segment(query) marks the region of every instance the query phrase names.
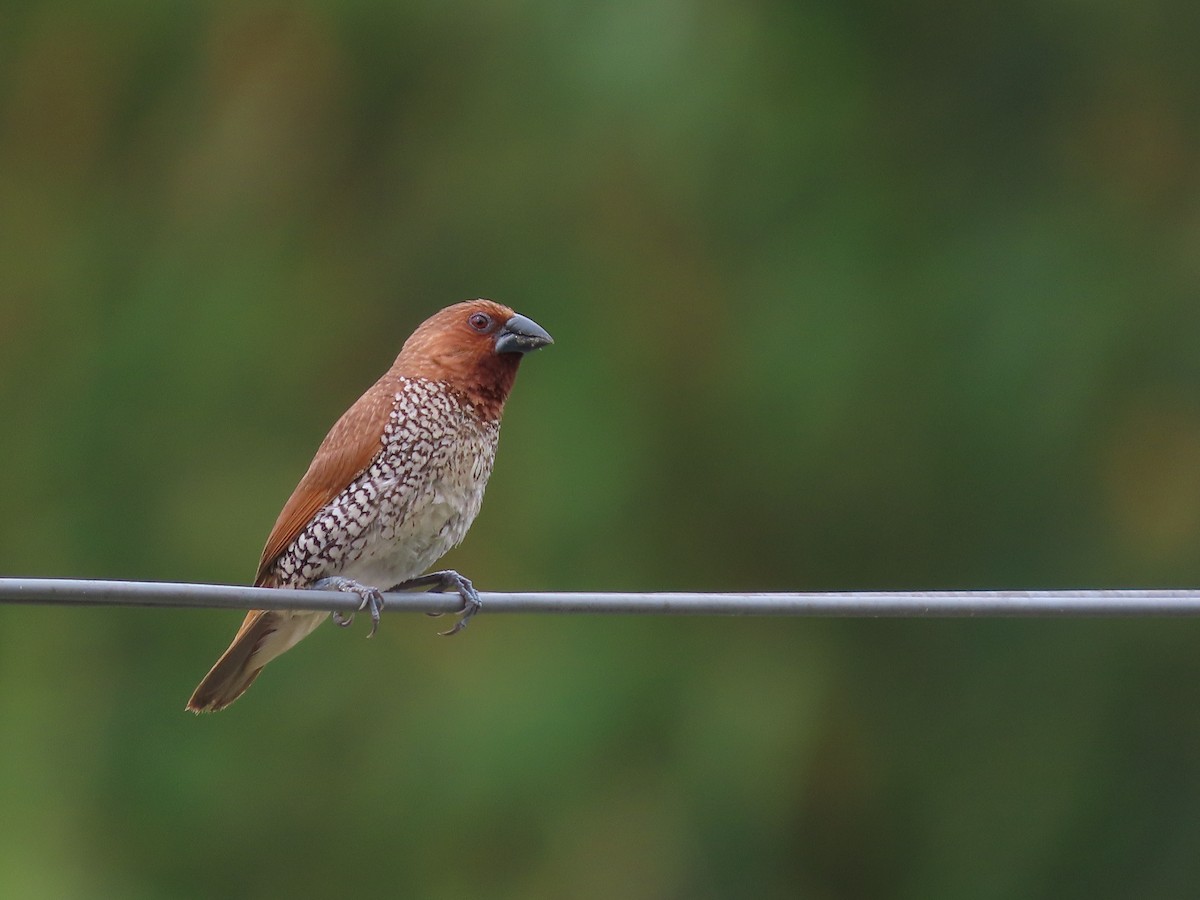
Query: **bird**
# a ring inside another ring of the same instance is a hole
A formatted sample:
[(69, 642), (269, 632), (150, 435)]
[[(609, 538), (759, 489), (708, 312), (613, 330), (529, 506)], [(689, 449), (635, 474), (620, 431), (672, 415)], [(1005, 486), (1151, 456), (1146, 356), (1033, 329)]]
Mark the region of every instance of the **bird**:
[[(479, 511), (495, 457), (502, 414), (523, 356), (554, 341), (539, 324), (496, 301), (480, 297), (451, 305), (428, 317), (406, 340), (391, 367), (335, 422), (279, 515), (262, 551), (254, 586), (336, 590), (355, 593), (373, 620), (368, 638), (376, 632), (386, 590), (456, 591), (463, 601), (462, 613), (447, 635), (460, 632), (482, 605), (471, 581), (452, 569), (424, 574), (444, 553), (461, 542)], [(185, 708), (197, 714), (225, 709), (250, 687), (265, 665), (314, 631), (330, 613), (318, 611), (250, 610), (229, 646), (194, 691)], [(334, 622), (346, 627), (354, 617), (334, 612)]]

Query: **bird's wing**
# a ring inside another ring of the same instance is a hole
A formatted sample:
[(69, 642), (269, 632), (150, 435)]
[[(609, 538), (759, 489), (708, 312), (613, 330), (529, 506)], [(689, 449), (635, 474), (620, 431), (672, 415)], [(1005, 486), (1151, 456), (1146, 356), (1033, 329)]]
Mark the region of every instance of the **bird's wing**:
[(284, 506), (269, 536), (261, 557), (255, 582), (259, 586), (266, 584), (268, 571), (277, 558), (295, 539), (321, 508), (331, 501), (368, 467), (382, 449), (381, 437), (394, 404), (395, 394), (399, 386), (385, 375), (339, 418), (319, 447), (307, 471)]

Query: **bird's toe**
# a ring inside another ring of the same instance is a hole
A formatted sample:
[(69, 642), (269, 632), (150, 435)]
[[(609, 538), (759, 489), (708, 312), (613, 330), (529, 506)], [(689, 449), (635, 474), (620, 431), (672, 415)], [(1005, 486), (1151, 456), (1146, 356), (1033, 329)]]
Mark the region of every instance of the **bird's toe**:
[(463, 601), (463, 607), (455, 624), (448, 631), (438, 633), (443, 636), (452, 636), (464, 630), (470, 621), (482, 608), (482, 602), (476, 590), (470, 580), (455, 572), (451, 572), (448, 579), (449, 583), (447, 587), (456, 590)]

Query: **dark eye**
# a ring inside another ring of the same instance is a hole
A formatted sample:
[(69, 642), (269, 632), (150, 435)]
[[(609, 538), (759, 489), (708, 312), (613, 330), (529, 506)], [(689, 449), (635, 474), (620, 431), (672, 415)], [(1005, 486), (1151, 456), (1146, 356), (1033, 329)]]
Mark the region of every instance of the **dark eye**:
[(491, 317), (483, 313), (475, 313), (469, 317), (468, 322), (473, 329), (482, 333), (488, 331), (492, 324)]

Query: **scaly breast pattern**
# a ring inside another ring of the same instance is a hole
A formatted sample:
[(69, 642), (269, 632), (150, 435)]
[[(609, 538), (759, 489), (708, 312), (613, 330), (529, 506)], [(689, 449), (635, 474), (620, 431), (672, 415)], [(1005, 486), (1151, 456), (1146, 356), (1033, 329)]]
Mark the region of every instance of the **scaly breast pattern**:
[(318, 513), (276, 560), (273, 570), (280, 586), (299, 587), (331, 575), (341, 575), (384, 590), (429, 569), (437, 559), (462, 540), (481, 506), (484, 490), (493, 466), (500, 421), (482, 419), (465, 399), (434, 380), (402, 378), (398, 381), (393, 409), (381, 437), (382, 450), (369, 467)]

